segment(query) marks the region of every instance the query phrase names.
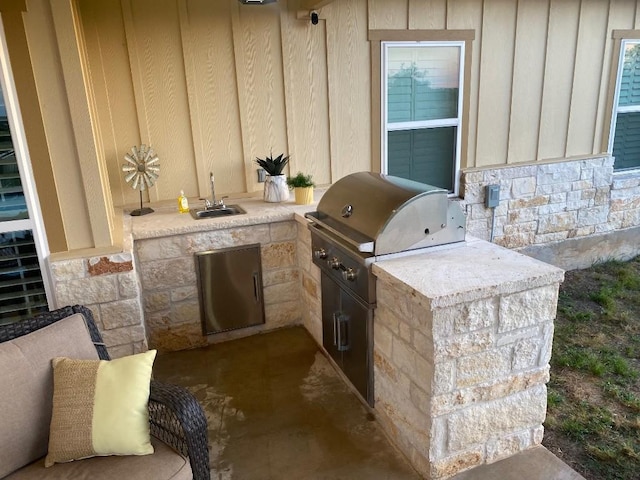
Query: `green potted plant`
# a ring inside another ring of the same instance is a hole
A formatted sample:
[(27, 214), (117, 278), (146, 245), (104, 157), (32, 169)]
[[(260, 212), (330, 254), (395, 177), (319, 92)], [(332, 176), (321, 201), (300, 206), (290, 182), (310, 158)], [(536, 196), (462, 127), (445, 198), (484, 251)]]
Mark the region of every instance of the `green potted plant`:
[(267, 202), (280, 202), (289, 200), (289, 190), (286, 181), (286, 177), (282, 172), (291, 157), (281, 154), (274, 158), (272, 153), (262, 159), (256, 157), (256, 163), (264, 169), (266, 173), (263, 198)]
[(307, 205), (313, 203), (314, 196), (313, 195), (315, 185), (311, 175), (306, 175), (299, 171), (295, 177), (287, 177), (287, 184), (289, 188), (294, 189), (296, 204)]

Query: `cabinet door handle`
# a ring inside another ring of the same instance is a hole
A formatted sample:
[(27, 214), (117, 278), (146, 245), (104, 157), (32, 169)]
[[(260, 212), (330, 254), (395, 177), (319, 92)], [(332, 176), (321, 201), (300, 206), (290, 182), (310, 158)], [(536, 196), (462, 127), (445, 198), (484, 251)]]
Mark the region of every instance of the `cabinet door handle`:
[(349, 337), (349, 316), (344, 314), (339, 314), (338, 317), (337, 327), (338, 333), (338, 341), (337, 350), (342, 352), (350, 350)]
[(257, 303), (261, 302), (260, 301), (260, 287), (259, 276), (258, 272), (254, 272), (253, 275), (254, 293), (254, 297)]

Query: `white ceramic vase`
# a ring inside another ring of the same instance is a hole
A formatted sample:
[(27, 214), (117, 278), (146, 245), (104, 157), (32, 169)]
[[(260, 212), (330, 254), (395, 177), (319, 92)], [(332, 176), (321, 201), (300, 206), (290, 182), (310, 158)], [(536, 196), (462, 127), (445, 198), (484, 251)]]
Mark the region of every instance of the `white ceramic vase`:
[(267, 175), (265, 181), (263, 198), (265, 202), (269, 202), (273, 203), (287, 201), (289, 198), (289, 189), (287, 184), (285, 175), (274, 175), (276, 176)]

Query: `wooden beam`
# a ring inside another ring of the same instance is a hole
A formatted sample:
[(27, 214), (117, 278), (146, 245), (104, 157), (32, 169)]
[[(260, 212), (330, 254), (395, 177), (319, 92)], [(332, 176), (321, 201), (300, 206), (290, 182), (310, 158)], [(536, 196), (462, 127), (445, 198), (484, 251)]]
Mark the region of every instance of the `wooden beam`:
[(121, 222), (115, 222), (113, 204), (103, 155), (99, 147), (100, 137), (92, 99), (91, 85), (86, 82), (88, 71), (85, 62), (83, 40), (80, 33), (78, 16), (75, 10), (73, 0), (51, 0), (52, 15), (60, 54), (60, 59), (66, 88), (79, 163), (86, 199), (86, 204), (93, 237), (94, 247), (110, 247), (122, 242)]
[(4, 13), (11, 12), (27, 12), (26, 0), (0, 0), (0, 12)]
[(11, 65), (26, 138), (27, 146), (37, 192), (49, 249), (51, 252), (66, 251), (68, 247), (61, 208), (57, 192), (38, 94), (23, 18), (23, 12), (18, 2), (13, 2), (14, 10), (8, 7), (8, 2), (3, 2), (0, 8), (8, 50), (11, 58)]

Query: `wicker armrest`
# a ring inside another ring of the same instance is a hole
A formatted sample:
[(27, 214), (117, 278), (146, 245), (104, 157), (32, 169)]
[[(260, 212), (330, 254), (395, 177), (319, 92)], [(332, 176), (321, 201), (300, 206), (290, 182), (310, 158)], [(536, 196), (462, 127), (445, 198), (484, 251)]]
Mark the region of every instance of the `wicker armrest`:
[(5, 325), (0, 325), (0, 343), (25, 335), (79, 312), (83, 315), (92, 340), (94, 344), (100, 359), (105, 360), (110, 359), (107, 349), (103, 342), (101, 335), (97, 327), (91, 310), (84, 306), (80, 305), (68, 306), (39, 314), (29, 319)]
[(164, 384), (152, 379), (149, 405), (151, 434), (158, 438), (176, 450), (189, 458), (195, 480), (210, 480), (209, 456), (207, 434), (207, 421), (203, 409), (193, 395), (183, 388), (175, 385)]

